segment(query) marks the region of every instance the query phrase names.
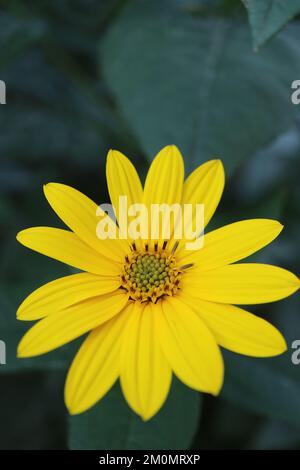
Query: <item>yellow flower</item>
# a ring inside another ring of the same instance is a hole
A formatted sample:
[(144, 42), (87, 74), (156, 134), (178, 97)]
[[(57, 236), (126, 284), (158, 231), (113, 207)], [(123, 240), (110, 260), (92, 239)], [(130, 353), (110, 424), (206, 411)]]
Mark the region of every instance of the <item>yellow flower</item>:
[[(17, 318), (21, 320), (40, 320), (23, 337), (18, 348), (18, 357), (29, 357), (45, 353), (69, 342), (90, 331), (72, 364), (67, 377), (65, 389), (65, 402), (71, 414), (81, 413), (100, 401), (119, 377), (124, 395), (131, 408), (146, 421), (156, 414), (165, 401), (169, 391), (173, 373), (185, 384), (193, 389), (217, 395), (223, 384), (223, 361), (219, 346), (241, 354), (260, 357), (274, 356), (286, 351), (286, 343), (279, 331), (266, 321), (233, 304), (251, 304), (271, 302), (289, 296), (299, 288), (299, 279), (289, 271), (271, 265), (234, 263), (250, 255), (270, 243), (282, 231), (282, 225), (277, 221), (265, 219), (243, 220), (205, 234), (203, 249), (187, 250), (184, 243), (160, 239), (156, 242), (115, 238), (102, 240), (96, 236), (97, 205), (75, 189), (61, 184), (51, 183), (43, 188), (48, 202), (71, 231), (45, 227), (35, 227), (21, 231), (17, 236), (18, 241), (29, 248), (74, 267), (84, 272), (57, 279), (39, 288), (26, 298), (18, 309)], [(184, 166), (181, 154), (175, 146), (168, 146), (161, 150), (152, 163), (143, 188), (135, 168), (125, 156), (116, 151), (109, 151), (107, 162), (107, 178), (110, 197), (117, 214), (120, 195), (127, 195), (128, 204), (143, 203), (147, 206), (164, 203), (204, 204), (204, 220), (206, 226), (214, 213), (221, 197), (224, 185), (224, 173), (221, 161), (212, 159), (199, 167), (184, 181)]]

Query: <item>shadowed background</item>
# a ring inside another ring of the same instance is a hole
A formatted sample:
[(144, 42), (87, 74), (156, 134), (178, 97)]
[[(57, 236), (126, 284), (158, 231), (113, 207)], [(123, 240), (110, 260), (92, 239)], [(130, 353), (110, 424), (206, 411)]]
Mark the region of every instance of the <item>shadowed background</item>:
[(225, 194), (209, 229), (246, 218), (265, 217), (278, 219), (286, 226), (280, 238), (251, 259), (279, 265), (299, 274), (300, 202), (300, 107), (291, 103), (291, 82), (300, 78), (300, 23), (296, 16), (300, 11), (300, 1), (258, 0), (178, 0), (71, 0), (0, 0), (0, 77), (7, 85), (7, 104), (0, 106), (0, 251), (0, 338), (7, 344), (7, 365), (0, 365), (0, 449), (59, 449), (63, 448), (122, 449), (182, 449), (187, 448), (300, 449), (300, 367), (291, 363), (292, 341), (300, 338), (300, 301), (297, 295), (278, 303), (248, 308), (253, 312), (268, 319), (284, 333), (290, 350), (282, 356), (270, 359), (254, 359), (224, 352), (226, 371), (224, 388), (219, 398), (202, 396), (174, 381), (171, 394), (163, 410), (146, 425), (126, 407), (117, 385), (101, 403), (82, 416), (68, 418), (63, 402), (63, 385), (68, 365), (81, 340), (43, 356), (28, 360), (16, 360), (16, 344), (30, 324), (15, 321), (16, 308), (24, 297), (43, 283), (70, 273), (70, 268), (19, 246), (14, 238), (18, 230), (37, 225), (62, 226), (44, 199), (41, 185), (53, 181), (72, 185), (99, 203), (108, 201), (105, 173), (105, 161), (108, 148), (115, 148), (130, 156), (143, 179), (153, 155), (164, 145), (175, 143), (184, 155), (187, 174), (202, 162), (217, 156), (224, 162), (227, 180)]

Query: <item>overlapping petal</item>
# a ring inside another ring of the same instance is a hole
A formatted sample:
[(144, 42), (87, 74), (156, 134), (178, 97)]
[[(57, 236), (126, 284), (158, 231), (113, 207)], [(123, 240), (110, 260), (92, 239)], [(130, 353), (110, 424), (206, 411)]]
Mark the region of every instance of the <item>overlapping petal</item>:
[(120, 152), (115, 150), (110, 150), (107, 159), (106, 171), (107, 181), (110, 198), (115, 210), (117, 218), (119, 213), (119, 196), (126, 196), (127, 200), (127, 207), (131, 206), (132, 204), (141, 203), (143, 198), (143, 190), (141, 182), (137, 172), (130, 160)]
[(161, 346), (174, 372), (182, 382), (194, 389), (214, 394), (218, 394), (223, 382), (224, 367), (221, 353), (213, 336), (207, 327), (204, 323), (191, 308), (176, 297), (171, 297), (156, 304), (156, 332), (159, 338)]
[(170, 145), (163, 148), (156, 156), (151, 163), (146, 179), (144, 189), (144, 203), (148, 205), (156, 203), (159, 204), (164, 203), (168, 204), (179, 203), (181, 202), (184, 176), (184, 165), (182, 156), (177, 147), (173, 145)]
[[(123, 260), (126, 254), (129, 250), (128, 243), (124, 240), (120, 240), (118, 234), (118, 229), (111, 220), (111, 223), (116, 234), (115, 238), (100, 239), (97, 235), (97, 225), (100, 219), (107, 216), (92, 200), (77, 190), (67, 185), (55, 183), (50, 183), (44, 186), (44, 193), (49, 203), (53, 209), (65, 224), (85, 243), (105, 257), (119, 262)], [(115, 235), (113, 231), (112, 236)]]
[(124, 308), (128, 301), (127, 295), (123, 291), (119, 290), (115, 292), (86, 300), (50, 315), (44, 318), (34, 325), (23, 337), (18, 346), (18, 357), (29, 357), (34, 356), (48, 352), (77, 338), (100, 325), (117, 314)]
[(72, 232), (60, 229), (48, 227), (33, 227), (22, 231), (17, 234), (17, 240), (25, 246), (33, 250), (67, 264), (81, 270), (100, 275), (108, 276), (119, 275), (122, 265), (102, 256), (81, 240), (77, 235)]
[(121, 352), (121, 385), (125, 397), (132, 409), (145, 420), (150, 419), (160, 409), (168, 394), (171, 382), (171, 369), (163, 353), (157, 337), (155, 329), (155, 317), (157, 313), (156, 309), (151, 305), (147, 305), (136, 303), (133, 305), (123, 337), (123, 342)]
[(200, 299), (223, 303), (236, 304), (255, 304), (271, 302), (284, 298), (292, 294), (298, 290), (300, 285), (299, 279), (293, 274), (285, 269), (270, 265), (255, 263), (247, 264), (235, 264), (226, 266), (208, 271), (193, 270), (193, 267), (184, 277), (182, 283), (182, 287), (185, 293)]
[(200, 270), (208, 270), (217, 268), (238, 261), (251, 255), (273, 241), (279, 234), (283, 227), (280, 223), (274, 220), (266, 219), (251, 219), (230, 224), (204, 235), (203, 240), (203, 247), (198, 250), (182, 250), (178, 257), (179, 262), (186, 264), (191, 263), (195, 264), (196, 268)]
[(184, 174), (184, 165), (182, 157), (176, 146), (172, 145), (163, 148), (157, 155), (152, 162), (147, 175), (144, 188), (144, 197), (143, 201), (148, 210), (148, 230), (157, 228), (157, 237), (152, 232), (151, 240), (156, 239), (160, 241), (172, 238), (174, 224), (177, 219), (176, 210), (171, 217), (171, 224), (167, 216), (163, 217), (161, 212), (157, 220), (159, 222), (155, 224), (155, 219), (150, 217), (151, 205), (155, 204), (158, 205), (164, 204), (169, 206), (176, 205), (180, 208), (183, 188)]
[(287, 348), (286, 343), (281, 333), (271, 324), (265, 320), (247, 311), (236, 306), (200, 300), (187, 295), (181, 294), (180, 296), (183, 301), (193, 309), (204, 322), (213, 334), (216, 340), (219, 345), (234, 352), (256, 357), (269, 357), (278, 355), (284, 352)]
[(42, 286), (31, 293), (20, 305), (17, 312), (17, 318), (20, 320), (36, 320), (57, 312), (62, 309), (88, 298), (97, 296), (117, 290), (120, 286), (120, 281), (118, 277), (112, 278), (86, 273), (79, 273), (54, 280)]
[(193, 207), (192, 218), (186, 222), (186, 228), (194, 226), (196, 213), (196, 204), (203, 204), (204, 208), (204, 229), (211, 219), (220, 201), (224, 189), (225, 179), (224, 169), (221, 160), (216, 159), (208, 161), (201, 165), (189, 175), (184, 184), (182, 198), (182, 204), (191, 204)]
[(129, 241), (135, 241), (136, 246), (140, 247), (142, 242), (142, 241), (133, 235), (129, 230), (130, 225), (139, 214), (138, 209), (138, 204), (141, 204), (143, 200), (143, 190), (141, 182), (137, 172), (135, 168), (128, 158), (121, 153), (115, 150), (110, 150), (107, 159), (106, 172), (108, 188), (111, 201), (113, 205), (116, 217), (120, 228), (119, 233)]
[(65, 402), (68, 409), (71, 414), (78, 414), (88, 409), (104, 396), (118, 378), (120, 371), (120, 351), (124, 327), (127, 321), (127, 317), (133, 305), (129, 304), (123, 311), (102, 325), (93, 330), (84, 341), (73, 361), (68, 373), (65, 388)]

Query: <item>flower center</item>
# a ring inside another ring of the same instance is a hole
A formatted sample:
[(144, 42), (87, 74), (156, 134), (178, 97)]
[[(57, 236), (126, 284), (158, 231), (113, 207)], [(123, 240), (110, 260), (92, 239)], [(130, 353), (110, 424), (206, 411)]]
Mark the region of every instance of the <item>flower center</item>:
[(181, 272), (176, 265), (176, 261), (173, 255), (163, 251), (152, 253), (145, 252), (139, 253), (134, 251), (129, 258), (127, 255), (124, 267), (124, 271), (122, 275), (122, 286), (130, 293), (130, 297), (134, 300), (138, 300), (142, 302), (147, 301), (151, 301), (155, 303), (157, 299), (165, 295), (171, 296), (175, 294), (180, 286)]

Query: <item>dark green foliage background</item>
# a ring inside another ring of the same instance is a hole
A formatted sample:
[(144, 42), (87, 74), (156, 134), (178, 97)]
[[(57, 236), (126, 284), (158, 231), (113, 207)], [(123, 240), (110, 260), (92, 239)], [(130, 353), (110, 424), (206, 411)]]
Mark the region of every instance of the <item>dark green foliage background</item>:
[(224, 351), (226, 366), (225, 385), (219, 398), (203, 396), (188, 389), (174, 379), (171, 394), (163, 410), (149, 423), (144, 424), (125, 404), (117, 384), (102, 402), (84, 415), (68, 419), (63, 402), (63, 384), (68, 365), (81, 340), (44, 356), (29, 360), (16, 360), (16, 345), (28, 325), (15, 320), (16, 308), (25, 295), (43, 283), (71, 272), (69, 268), (27, 250), (16, 243), (15, 236), (18, 230), (35, 225), (61, 226), (42, 196), (42, 184), (51, 181), (63, 182), (78, 188), (100, 203), (108, 200), (105, 178), (105, 158), (109, 148), (116, 148), (130, 156), (143, 178), (151, 160), (160, 147), (172, 143), (179, 146), (185, 156), (187, 173), (204, 161), (217, 156), (223, 160), (227, 176), (226, 194), (209, 229), (237, 220), (254, 217), (276, 217), (286, 225), (279, 240), (251, 259), (281, 265), (299, 274), (300, 204), (300, 145), (299, 108), (291, 103), (291, 82), (300, 78), (300, 2), (279, 0), (29, 0), (0, 0), (0, 78), (7, 84), (7, 104), (0, 106), (0, 251), (0, 338), (7, 343), (7, 365), (0, 365), (0, 449), (56, 449), (60, 448), (123, 449), (183, 449), (187, 448), (282, 449), (300, 448), (300, 367), (291, 363), (292, 341), (300, 337), (300, 301), (297, 295), (276, 304), (253, 307), (249, 309), (273, 322), (285, 335), (290, 350), (282, 357), (270, 359), (252, 359)]

